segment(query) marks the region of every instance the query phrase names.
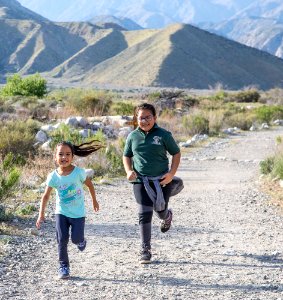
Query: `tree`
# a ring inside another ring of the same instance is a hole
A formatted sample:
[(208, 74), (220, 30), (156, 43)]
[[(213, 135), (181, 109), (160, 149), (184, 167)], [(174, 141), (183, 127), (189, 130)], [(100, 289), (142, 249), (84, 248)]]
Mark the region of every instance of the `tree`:
[(41, 77), (37, 72), (36, 74), (23, 78), (18, 74), (14, 74), (14, 75), (7, 78), (7, 84), (3, 87), (1, 91), (1, 95), (6, 96), (18, 96), (16, 95), (25, 96), (33, 96), (40, 97), (44, 96), (47, 92), (47, 83), (45, 79)]

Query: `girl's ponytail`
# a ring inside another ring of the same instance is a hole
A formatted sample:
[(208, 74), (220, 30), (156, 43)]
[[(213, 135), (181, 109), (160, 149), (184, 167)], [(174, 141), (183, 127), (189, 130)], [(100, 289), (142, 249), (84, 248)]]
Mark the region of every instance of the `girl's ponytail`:
[(73, 155), (76, 155), (81, 157), (85, 157), (98, 150), (104, 147), (104, 146), (101, 142), (97, 140), (93, 140), (93, 141), (88, 142), (80, 144), (81, 145), (73, 145), (71, 142), (67, 141), (63, 141), (58, 144), (57, 147), (61, 145), (65, 145), (69, 146), (71, 150)]

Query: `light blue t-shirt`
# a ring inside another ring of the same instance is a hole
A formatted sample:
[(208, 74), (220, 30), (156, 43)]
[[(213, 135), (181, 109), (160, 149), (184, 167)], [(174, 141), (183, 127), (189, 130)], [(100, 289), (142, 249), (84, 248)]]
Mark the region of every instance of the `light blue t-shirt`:
[(84, 169), (77, 167), (75, 167), (73, 171), (67, 176), (62, 176), (58, 174), (57, 170), (55, 170), (49, 174), (47, 178), (46, 185), (51, 187), (56, 190), (56, 207), (55, 214), (61, 214), (67, 217), (76, 218), (85, 217), (85, 213), (84, 194), (83, 184), (86, 179), (86, 173)]

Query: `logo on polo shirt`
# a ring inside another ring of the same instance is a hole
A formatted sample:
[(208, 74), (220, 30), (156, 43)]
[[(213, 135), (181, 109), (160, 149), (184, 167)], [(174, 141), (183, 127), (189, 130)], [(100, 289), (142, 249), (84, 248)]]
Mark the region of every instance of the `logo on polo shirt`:
[(162, 137), (158, 136), (154, 136), (153, 139), (152, 145), (153, 144), (158, 145), (162, 145), (161, 144)]

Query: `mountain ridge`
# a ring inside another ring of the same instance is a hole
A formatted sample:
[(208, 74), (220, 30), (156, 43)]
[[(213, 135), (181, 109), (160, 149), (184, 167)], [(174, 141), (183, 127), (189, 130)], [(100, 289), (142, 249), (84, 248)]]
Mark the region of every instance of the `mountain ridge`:
[[(148, 86), (190, 88), (206, 89), (220, 83), (225, 87), (231, 89), (239, 89), (249, 85), (255, 85), (263, 89), (282, 86), (283, 60), (261, 51), (240, 44), (187, 24), (173, 24), (162, 29), (147, 29), (131, 31), (124, 30), (116, 26), (106, 28), (87, 22), (54, 22), (39, 19), (31, 14), (27, 20), (20, 19), (0, 18), (0, 53), (4, 55), (0, 59), (0, 78), (16, 72), (23, 76), (37, 72), (41, 73), (51, 82), (58, 85), (75, 84), (90, 86), (97, 84), (106, 85), (129, 86)], [(21, 12), (21, 6), (17, 5), (19, 12)]]

